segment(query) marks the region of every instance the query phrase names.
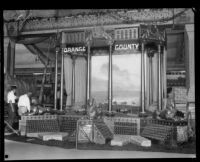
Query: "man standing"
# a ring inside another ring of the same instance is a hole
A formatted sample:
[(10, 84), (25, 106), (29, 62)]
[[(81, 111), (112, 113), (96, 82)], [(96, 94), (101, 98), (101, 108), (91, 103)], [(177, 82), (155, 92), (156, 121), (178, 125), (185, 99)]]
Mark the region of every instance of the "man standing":
[(18, 106), (18, 112), (19, 116), (21, 116), (26, 113), (31, 111), (30, 98), (32, 94), (33, 93), (29, 92), (19, 97)]
[(17, 108), (16, 102), (17, 96), (15, 95), (17, 87), (18, 86), (14, 85), (12, 86), (11, 87), (11, 88), (7, 95), (7, 103), (9, 104), (8, 109), (8, 124), (12, 127), (13, 127), (14, 121), (16, 117), (15, 112), (16, 114)]

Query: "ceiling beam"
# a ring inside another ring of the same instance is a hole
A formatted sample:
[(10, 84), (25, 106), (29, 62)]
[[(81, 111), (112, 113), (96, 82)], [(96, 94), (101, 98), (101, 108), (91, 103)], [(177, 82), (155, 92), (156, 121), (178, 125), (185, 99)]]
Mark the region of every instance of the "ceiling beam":
[[(70, 28), (54, 29), (41, 30), (33, 31), (26, 31), (19, 33), (22, 35), (29, 35), (42, 34), (46, 35), (44, 34), (56, 34), (58, 31), (58, 33), (63, 32), (65, 32), (78, 31), (91, 30), (95, 27), (93, 26), (88, 26), (90, 27), (86, 26), (88, 27), (74, 27)], [(141, 25), (141, 23), (137, 23), (139, 24), (123, 24), (109, 25), (105, 25), (103, 26), (105, 30), (107, 30), (121, 28), (137, 27)], [(172, 24), (173, 23), (169, 23), (168, 21), (168, 23), (160, 25), (158, 26), (165, 26), (169, 27), (170, 26), (171, 28)]]
[[(81, 31), (86, 30), (90, 30), (94, 28), (94, 26), (88, 26), (90, 27), (86, 26), (88, 27), (74, 27), (70, 28), (54, 29), (45, 30), (29, 31), (21, 32), (21, 35), (34, 34), (41, 34), (41, 33), (45, 34), (50, 33), (65, 32), (76, 31), (80, 30)], [(140, 25), (138, 24), (120, 24), (116, 25), (105, 25), (103, 26), (105, 30), (106, 29), (122, 28), (127, 27), (135, 27)]]
[(46, 65), (46, 61), (47, 59), (45, 55), (39, 50), (37, 49), (32, 45), (25, 45), (30, 52), (36, 55), (38, 54), (38, 56), (41, 61), (44, 65)]

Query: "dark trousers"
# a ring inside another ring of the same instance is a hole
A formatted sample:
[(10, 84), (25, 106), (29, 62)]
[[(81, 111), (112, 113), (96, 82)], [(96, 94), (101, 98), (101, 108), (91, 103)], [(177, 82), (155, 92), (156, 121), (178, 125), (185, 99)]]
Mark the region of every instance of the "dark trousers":
[(8, 106), (8, 122), (11, 127), (15, 126), (13, 125), (15, 122), (17, 115), (16, 116), (17, 109), (17, 105), (14, 103), (9, 103)]

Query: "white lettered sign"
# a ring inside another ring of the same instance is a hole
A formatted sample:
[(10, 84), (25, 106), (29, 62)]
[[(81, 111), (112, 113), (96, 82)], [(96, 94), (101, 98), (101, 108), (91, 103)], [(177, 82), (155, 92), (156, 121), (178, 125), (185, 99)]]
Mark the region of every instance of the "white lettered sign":
[(66, 53), (72, 53), (81, 52), (85, 52), (86, 50), (85, 46), (82, 46), (78, 47), (67, 47), (63, 48), (63, 52)]
[(139, 44), (137, 43), (133, 43), (131, 44), (115, 44), (114, 50), (115, 49), (116, 51), (123, 50), (139, 50)]

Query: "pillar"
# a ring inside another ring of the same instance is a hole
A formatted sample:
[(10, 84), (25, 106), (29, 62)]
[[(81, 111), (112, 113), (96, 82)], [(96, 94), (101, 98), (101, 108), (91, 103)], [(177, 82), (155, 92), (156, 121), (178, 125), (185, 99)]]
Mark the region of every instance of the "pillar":
[(154, 85), (155, 79), (153, 76), (154, 76), (153, 64), (153, 61), (154, 53), (151, 58), (151, 104), (153, 104), (154, 100), (154, 91), (153, 93), (154, 89)]
[(160, 65), (161, 59), (161, 55), (160, 57), (161, 53), (161, 47), (159, 43), (158, 45), (158, 56), (157, 63), (158, 67), (157, 71), (158, 77), (158, 82), (157, 97), (157, 109), (160, 110), (161, 110), (161, 96), (160, 98), (161, 94), (161, 83), (160, 85), (161, 81), (161, 74), (160, 76), (161, 72), (161, 68), (160, 70), (161, 66)]
[(147, 93), (148, 91), (148, 86), (149, 88), (148, 84), (148, 80), (147, 79), (149, 74), (147, 74), (147, 53), (145, 50), (144, 55), (144, 66), (143, 64), (144, 68), (144, 102), (145, 106), (144, 104), (144, 110), (146, 110), (149, 106), (149, 97)]
[[(186, 60), (185, 58), (186, 62), (186, 75), (187, 81), (186, 79), (187, 86), (188, 91), (190, 89), (196, 89), (194, 88), (195, 86), (195, 64), (194, 59), (195, 61), (194, 48), (194, 25), (192, 24), (186, 24), (185, 27), (185, 48), (186, 48), (185, 50), (186, 54), (185, 52)], [(195, 92), (192, 93), (195, 94)]]
[(148, 70), (149, 74), (149, 105), (151, 105), (151, 97), (152, 99), (151, 92), (151, 76), (152, 78), (151, 73), (151, 57), (149, 57), (149, 72)]
[(64, 52), (62, 49), (61, 56), (61, 78), (60, 91), (61, 95), (60, 96), (60, 111), (62, 111), (63, 105), (63, 89), (64, 75)]
[(150, 53), (148, 54), (149, 58), (149, 70), (148, 68), (149, 72), (148, 70), (149, 74), (149, 104), (150, 106), (153, 102), (153, 79), (154, 79), (152, 75), (153, 75), (152, 59), (152, 58), (154, 54), (152, 53)]
[(91, 73), (90, 75), (91, 71), (91, 64), (90, 66), (91, 62), (90, 49), (90, 42), (87, 43), (88, 48), (87, 63), (87, 84), (86, 99), (86, 105), (90, 99), (90, 94), (91, 96), (90, 91), (90, 87), (91, 83), (89, 82), (91, 82), (90, 77)]
[(141, 103), (142, 113), (145, 113), (145, 73), (144, 69), (145, 71), (144, 66), (144, 44), (142, 41), (142, 45), (141, 60)]
[(72, 106), (76, 105), (75, 104), (75, 64), (76, 56), (72, 56)]
[(160, 94), (161, 92), (160, 97), (160, 104), (161, 108), (160, 108), (162, 111), (163, 107), (163, 79), (164, 73), (163, 69), (164, 71), (163, 66), (163, 51), (161, 51), (160, 54), (160, 66), (159, 64), (160, 68)]
[(89, 71), (90, 69), (89, 78), (89, 99), (91, 99), (91, 96), (92, 92), (91, 94), (92, 87), (91, 89), (92, 80), (91, 82), (92, 77), (91, 79), (92, 75), (92, 66), (91, 68), (92, 64), (91, 66), (91, 60), (92, 56), (90, 54), (90, 58), (88, 59), (90, 59), (89, 64)]
[(110, 113), (112, 110), (112, 45), (113, 44), (109, 43), (109, 72), (108, 76), (109, 74), (108, 81), (108, 107)]
[(58, 80), (58, 57), (59, 47), (56, 47), (56, 51), (55, 64), (55, 78), (54, 93), (54, 108), (56, 111), (57, 107), (57, 94)]
[(167, 50), (166, 52), (166, 47), (164, 47), (163, 56), (163, 72), (164, 76), (163, 77), (163, 96), (164, 94), (163, 98), (166, 98), (167, 96), (167, 80), (166, 76), (167, 68), (167, 52), (166, 54)]

